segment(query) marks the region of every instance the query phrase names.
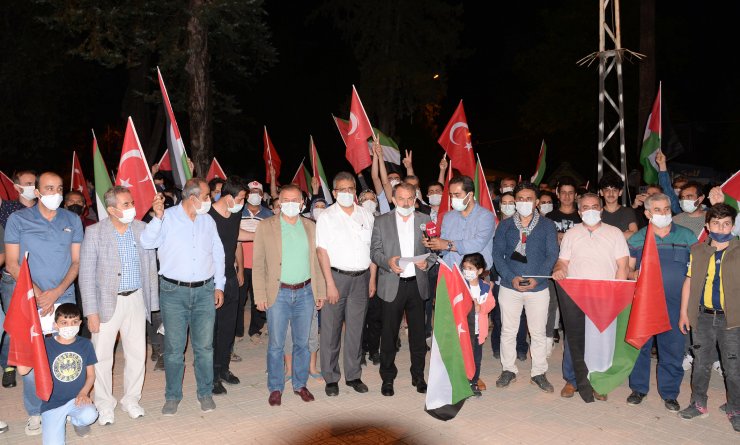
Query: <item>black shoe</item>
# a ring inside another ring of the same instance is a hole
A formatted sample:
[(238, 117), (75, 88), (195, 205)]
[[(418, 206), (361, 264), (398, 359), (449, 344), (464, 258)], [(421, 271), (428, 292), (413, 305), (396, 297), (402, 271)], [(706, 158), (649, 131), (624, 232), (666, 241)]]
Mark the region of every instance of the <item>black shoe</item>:
[(223, 382), (231, 385), (235, 385), (240, 383), (240, 379), (233, 374), (230, 370), (221, 373), (220, 378)]
[(470, 383), (471, 390), (473, 391), (473, 395), (477, 398), (481, 397), (482, 395), (482, 393), (477, 384), (478, 383)]
[(220, 380), (216, 380), (218, 381), (214, 381), (213, 386), (212, 392), (215, 396), (216, 395), (226, 394), (227, 392), (226, 388), (225, 388)]
[(664, 399), (664, 405), (667, 410), (676, 412), (680, 410), (680, 406), (676, 399)]
[(381, 388), (381, 394), (384, 396), (389, 397), (394, 395), (393, 381), (388, 381), (390, 382), (383, 382)]
[(360, 363), (361, 366), (367, 366), (366, 355), (366, 353), (362, 353)]
[(522, 362), (527, 360), (527, 353), (525, 352), (523, 353), (517, 353), (517, 359)]
[(380, 364), (380, 354), (377, 352), (373, 352), (375, 353), (370, 354), (370, 359), (374, 366), (375, 364), (376, 366)]
[(368, 389), (367, 385), (362, 382), (361, 379), (354, 379), (356, 380), (346, 381), (346, 385), (352, 387), (356, 392), (361, 393), (367, 393)]
[(153, 369), (155, 371), (164, 371), (165, 368), (163, 354), (160, 354), (157, 359), (157, 360)]
[(325, 391), (326, 395), (330, 397), (337, 396), (339, 395), (338, 383), (334, 382), (336, 383), (327, 383), (325, 387)]
[(423, 378), (421, 379), (412, 379), (412, 386), (416, 387), (418, 393), (426, 393), (427, 389), (427, 384)]
[(500, 352), (498, 351), (494, 351), (493, 353), (493, 357), (497, 360), (500, 360)]
[(151, 358), (151, 362), (152, 361), (156, 362), (158, 358), (161, 354), (157, 348), (152, 348)]
[(643, 401), (647, 394), (641, 393), (637, 391), (632, 391), (632, 393), (628, 396), (627, 400), (627, 404), (632, 405), (637, 405), (641, 403)]
[(16, 377), (16, 368), (6, 368), (3, 374), (2, 381), (2, 386), (5, 388), (11, 388), (17, 386)]
[[(503, 371), (499, 378), (496, 382), (496, 386), (499, 388), (503, 388), (509, 386), (509, 384), (516, 381), (516, 374), (510, 371)], [(476, 385), (477, 387), (477, 382)]]

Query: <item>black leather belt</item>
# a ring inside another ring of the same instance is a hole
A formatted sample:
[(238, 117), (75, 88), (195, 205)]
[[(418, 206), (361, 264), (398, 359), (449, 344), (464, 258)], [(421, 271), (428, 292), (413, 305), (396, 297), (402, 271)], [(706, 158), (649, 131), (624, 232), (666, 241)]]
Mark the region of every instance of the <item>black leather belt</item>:
[(293, 284), (280, 283), (280, 287), (282, 288), (294, 290), (302, 289), (303, 288), (310, 284), (311, 280), (312, 279), (309, 279), (301, 283)]
[(175, 284), (182, 287), (195, 288), (201, 287), (212, 280), (212, 278), (203, 281), (191, 282), (185, 282), (171, 279), (166, 277), (162, 275), (162, 279), (173, 284)]
[(723, 314), (726, 313), (722, 310), (717, 310), (709, 308), (703, 307), (701, 307), (701, 311), (707, 314)]
[(121, 296), (128, 296), (134, 293), (140, 289), (133, 289), (135, 290), (130, 290), (118, 292), (118, 295)]
[(370, 269), (367, 269), (359, 271), (346, 271), (332, 267), (331, 266), (331, 270), (341, 274), (353, 277), (359, 276), (365, 274)]
[(416, 280), (416, 276), (412, 276), (410, 277), (399, 277), (400, 281), (407, 282), (417, 281)]

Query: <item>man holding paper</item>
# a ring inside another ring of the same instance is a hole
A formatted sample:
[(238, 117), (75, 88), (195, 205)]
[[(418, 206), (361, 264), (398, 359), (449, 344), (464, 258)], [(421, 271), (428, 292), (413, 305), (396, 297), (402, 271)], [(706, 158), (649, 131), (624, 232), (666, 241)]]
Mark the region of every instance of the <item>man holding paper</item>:
[(372, 261), (377, 265), (379, 272), (377, 294), (383, 301), (383, 321), (381, 337), (381, 349), (380, 374), (382, 381), (381, 393), (385, 396), (394, 396), (393, 382), (398, 373), (395, 363), (396, 347), (401, 321), (405, 313), (408, 326), (412, 384), (421, 393), (425, 393), (427, 386), (424, 377), (424, 372), (426, 349), (425, 338), (424, 301), (429, 297), (427, 271), (436, 259), (423, 244), (423, 236), (420, 226), (430, 222), (430, 217), (415, 210), (416, 188), (411, 185), (402, 182), (394, 187), (392, 200), (396, 210), (377, 217), (373, 230), (370, 253)]

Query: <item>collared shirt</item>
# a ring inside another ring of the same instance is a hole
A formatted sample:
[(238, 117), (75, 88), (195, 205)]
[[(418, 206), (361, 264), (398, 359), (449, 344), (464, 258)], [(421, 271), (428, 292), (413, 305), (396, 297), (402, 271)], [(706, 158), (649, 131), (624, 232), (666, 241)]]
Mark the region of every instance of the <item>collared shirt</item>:
[(4, 199), (0, 205), (0, 226), (5, 227), (8, 219), (11, 214), (18, 210), (21, 210), (26, 208), (22, 203), (16, 200), (13, 201)]
[[(395, 218), (398, 234), (401, 253), (401, 257), (414, 257), (414, 214), (412, 213), (408, 220), (404, 221), (400, 214), (396, 213)], [(400, 275), (400, 277), (406, 278), (415, 276), (415, 266), (413, 263), (409, 263)]]
[(134, 290), (141, 288), (141, 272), (140, 259), (138, 253), (131, 226), (129, 225), (124, 233), (120, 234), (117, 230), (113, 229), (116, 236), (118, 252), (121, 263), (121, 275), (118, 292)]
[(59, 208), (51, 221), (47, 220), (41, 213), (37, 204), (33, 207), (20, 209), (9, 216), (5, 229), (5, 244), (19, 244), (19, 256), (18, 261), (20, 265), (27, 251), (28, 255), (28, 262), (33, 281), (43, 290), (51, 289), (60, 285), (72, 264), (71, 248), (72, 244), (80, 244), (83, 239), (83, 230), (79, 216), (69, 211)]
[(181, 204), (165, 210), (164, 219), (154, 218), (150, 221), (141, 236), (142, 247), (146, 249), (158, 249), (158, 254), (160, 265), (159, 274), (171, 279), (186, 282), (194, 282), (207, 280), (213, 277), (216, 289), (223, 290), (225, 283), (225, 258), (223, 246), (217, 232), (216, 224), (211, 216), (207, 214), (196, 216), (194, 221), (190, 219)]
[(280, 282), (288, 284), (295, 284), (302, 283), (310, 279), (310, 270), (308, 238), (302, 222), (302, 218), (298, 217), (295, 224), (291, 224), (285, 221), (282, 216), (278, 216), (280, 219), (280, 223), (282, 243), (282, 256), (281, 273)]
[(492, 251), (495, 226), (494, 217), (492, 213), (476, 203), (474, 207), (468, 216), (463, 216), (462, 212), (452, 210), (447, 212), (444, 216), (440, 235), (442, 239), (453, 241), (457, 251), (442, 251), (444, 261), (450, 266), (454, 264), (460, 265), (463, 256), (470, 253), (481, 253), (485, 260), (487, 269), (492, 269)]
[(368, 269), (370, 265), (370, 245), (375, 217), (362, 207), (355, 204), (352, 215), (348, 215), (337, 202), (327, 208), (316, 223), (316, 240), (317, 246), (326, 250), (328, 254), (331, 266), (346, 271), (359, 271)]
[(603, 223), (593, 231), (589, 231), (585, 224), (576, 224), (576, 225), (564, 234), (560, 248), (559, 258), (569, 262), (567, 275), (570, 277), (596, 279), (614, 279), (617, 271), (617, 259), (629, 257), (629, 249), (623, 233), (619, 228)]
[[(240, 229), (254, 233), (260, 221), (267, 218), (274, 216), (272, 210), (260, 205), (260, 210), (255, 214), (250, 211), (247, 205), (245, 205), (242, 211), (242, 217), (240, 225)], [(254, 243), (251, 241), (242, 242), (243, 257), (244, 269), (251, 269), (253, 262), (253, 251)]]

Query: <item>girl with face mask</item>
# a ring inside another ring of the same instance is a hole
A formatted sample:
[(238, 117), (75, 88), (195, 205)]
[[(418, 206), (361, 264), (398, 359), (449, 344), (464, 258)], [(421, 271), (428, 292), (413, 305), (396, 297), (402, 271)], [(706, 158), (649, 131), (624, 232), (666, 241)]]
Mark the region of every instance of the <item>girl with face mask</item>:
[(512, 192), (507, 192), (503, 194), (502, 193), (500, 203), (501, 219), (506, 219), (514, 215), (516, 211), (516, 201)]

